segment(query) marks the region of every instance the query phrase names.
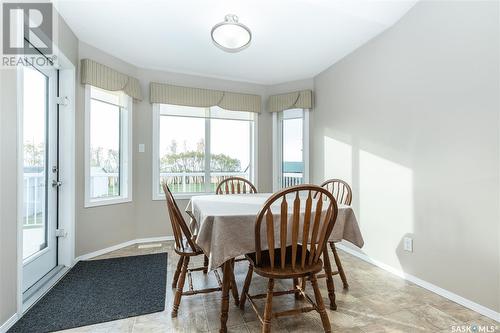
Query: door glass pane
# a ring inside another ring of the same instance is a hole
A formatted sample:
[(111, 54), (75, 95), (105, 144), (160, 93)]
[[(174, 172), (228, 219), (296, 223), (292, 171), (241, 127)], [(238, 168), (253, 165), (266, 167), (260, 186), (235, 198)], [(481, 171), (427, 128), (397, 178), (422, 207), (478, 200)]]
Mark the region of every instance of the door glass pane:
[(108, 198), (120, 195), (120, 108), (119, 106), (91, 99), (90, 126), (90, 196), (92, 199), (97, 198)]
[(217, 185), (226, 178), (236, 176), (250, 179), (251, 165), (251, 137), (250, 139), (252, 122), (241, 120), (215, 119), (211, 119), (211, 128), (210, 132), (211, 136), (210, 142), (211, 154), (211, 178), (210, 191), (215, 192)]
[(282, 186), (283, 188), (300, 184), (304, 182), (303, 139), (303, 111), (297, 115), (297, 110), (287, 110), (283, 112), (282, 125)]
[(166, 181), (170, 189), (174, 193), (182, 193), (205, 192), (205, 119), (199, 118), (172, 116), (160, 115), (159, 133), (159, 146), (160, 184), (158, 184), (158, 191), (162, 194), (161, 183)]
[(47, 102), (48, 78), (36, 69), (29, 67), (24, 67), (23, 92), (23, 179), (24, 183), (23, 212), (23, 260), (47, 247), (47, 181), (48, 177), (47, 154)]

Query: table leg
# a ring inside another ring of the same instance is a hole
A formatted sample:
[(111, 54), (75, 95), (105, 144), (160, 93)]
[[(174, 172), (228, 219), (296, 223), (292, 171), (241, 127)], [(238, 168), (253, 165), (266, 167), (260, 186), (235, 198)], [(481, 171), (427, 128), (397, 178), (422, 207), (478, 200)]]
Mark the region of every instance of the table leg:
[(236, 306), (239, 306), (239, 297), (238, 288), (235, 279), (234, 272), (234, 268), (235, 262), (233, 258), (231, 261), (231, 268), (232, 266), (231, 273), (231, 289), (234, 300)]
[(323, 250), (324, 269), (326, 276), (326, 280), (327, 284), (328, 294), (330, 301), (330, 309), (334, 310), (338, 309), (337, 308), (335, 300), (335, 294), (333, 278), (332, 274), (331, 265), (326, 244)]
[(229, 291), (231, 282), (232, 272), (232, 267), (231, 260), (227, 260), (223, 265), (223, 272), (222, 295), (221, 307), (220, 322), (220, 333), (227, 333), (227, 326), (226, 326), (228, 318), (229, 304)]

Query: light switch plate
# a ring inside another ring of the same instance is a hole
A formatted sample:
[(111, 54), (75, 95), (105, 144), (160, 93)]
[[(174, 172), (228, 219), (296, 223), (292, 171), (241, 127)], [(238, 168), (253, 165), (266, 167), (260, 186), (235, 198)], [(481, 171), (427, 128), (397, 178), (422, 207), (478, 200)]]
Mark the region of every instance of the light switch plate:
[(138, 149), (140, 153), (144, 153), (145, 151), (145, 144), (139, 144), (139, 145)]

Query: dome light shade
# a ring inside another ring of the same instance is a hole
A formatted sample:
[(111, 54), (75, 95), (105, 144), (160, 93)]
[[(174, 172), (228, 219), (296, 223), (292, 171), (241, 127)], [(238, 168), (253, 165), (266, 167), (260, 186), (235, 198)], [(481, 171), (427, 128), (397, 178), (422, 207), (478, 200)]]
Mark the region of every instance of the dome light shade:
[(212, 28), (211, 35), (213, 41), (216, 46), (227, 52), (238, 52), (249, 46), (252, 38), (250, 29), (244, 25), (238, 22), (238, 16), (231, 14), (227, 14), (223, 22), (217, 24)]

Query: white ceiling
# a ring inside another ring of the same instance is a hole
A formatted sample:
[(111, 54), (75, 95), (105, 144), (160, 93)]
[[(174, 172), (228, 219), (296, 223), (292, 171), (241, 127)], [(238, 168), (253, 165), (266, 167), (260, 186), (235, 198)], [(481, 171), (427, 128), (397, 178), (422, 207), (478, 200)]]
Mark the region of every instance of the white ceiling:
[[(418, 0), (394, 0), (390, 1), (368, 0), (158, 0), (58, 0), (56, 7), (80, 40), (139, 67), (267, 84), (273, 84), (312, 77), (339, 60), (398, 21)], [(238, 15), (241, 22), (251, 29), (253, 36), (252, 45), (239, 53), (226, 53), (213, 45), (210, 36), (211, 27), (222, 20), (228, 12)]]

